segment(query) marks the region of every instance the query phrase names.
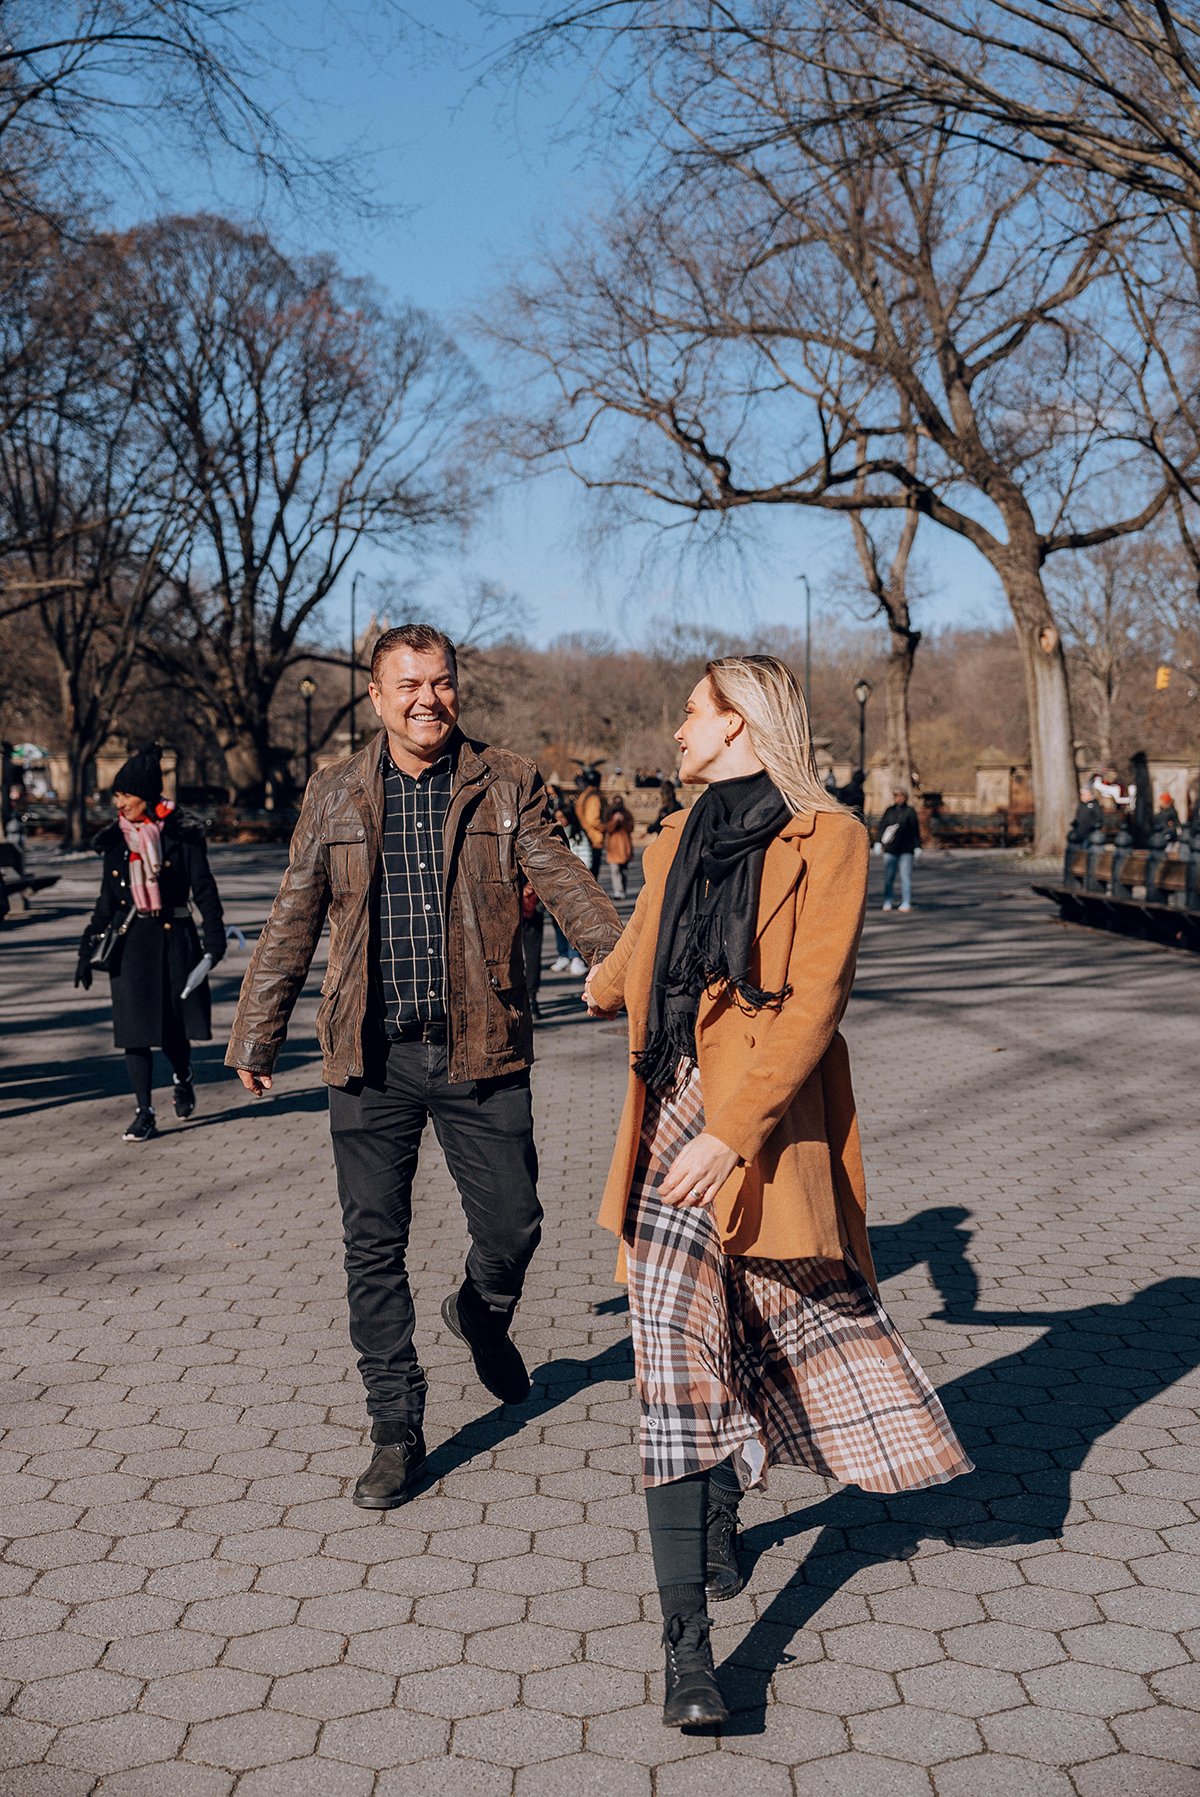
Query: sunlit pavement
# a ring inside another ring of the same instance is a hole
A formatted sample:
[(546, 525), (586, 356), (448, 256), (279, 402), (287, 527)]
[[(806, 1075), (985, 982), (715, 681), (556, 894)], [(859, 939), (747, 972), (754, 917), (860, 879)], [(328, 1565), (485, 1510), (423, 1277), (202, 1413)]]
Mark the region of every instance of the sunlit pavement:
[[(713, 1641), (736, 1716), (722, 1738), (662, 1729), (660, 1629), (638, 1487), (623, 1296), (612, 1283), (613, 1243), (591, 1227), (625, 1074), (621, 1030), (577, 1017), (578, 981), (547, 975), (536, 1084), (547, 1230), (516, 1325), (536, 1383), (528, 1405), (493, 1409), (437, 1310), (459, 1273), (465, 1237), (457, 1201), (431, 1141), (421, 1172), (412, 1255), (429, 1392), (430, 1478), (411, 1504), (384, 1516), (354, 1509), (346, 1494), (365, 1457), (361, 1391), (346, 1338), (340, 1237), (311, 1019), (320, 969), (309, 982), (274, 1098), (255, 1105), (222, 1073), (220, 1041), (198, 1049), (199, 1112), (179, 1126), (159, 1092), (160, 1140), (122, 1144), (131, 1110), (101, 991), (71, 993), (75, 948), (96, 870), (87, 862), (0, 932), (0, 1112), (5, 1218), (0, 1266), (5, 1374), (0, 1476), (0, 1792), (17, 1797), (362, 1797), (707, 1796), (1196, 1797), (1200, 1734), (1200, 1270), (1197, 1263), (1200, 960), (1061, 927), (1016, 865), (924, 860), (912, 916), (871, 912), (847, 1032), (856, 1071), (885, 1301), (940, 1391), (980, 1470), (940, 1490), (886, 1502), (789, 1470), (742, 1507), (755, 1568), (747, 1593), (718, 1609)], [(257, 930), (282, 860), (277, 853), (228, 849), (214, 854), (231, 921)], [(216, 981), (218, 1030), (227, 1028), (244, 956), (231, 955)]]

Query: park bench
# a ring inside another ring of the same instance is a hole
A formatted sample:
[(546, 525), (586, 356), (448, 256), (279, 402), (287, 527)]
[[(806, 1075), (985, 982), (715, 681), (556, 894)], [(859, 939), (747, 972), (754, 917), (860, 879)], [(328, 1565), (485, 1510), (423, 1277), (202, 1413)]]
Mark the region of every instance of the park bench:
[(1069, 842), (1064, 857), (1062, 883), (1057, 886), (1034, 885), (1033, 890), (1057, 903), (1062, 920), (1200, 950), (1200, 833), (1194, 830), (1169, 853), (1165, 841), (1146, 849), (1134, 849), (1123, 832), (1110, 844), (1099, 831), (1086, 843)]
[(925, 828), (930, 842), (935, 846), (945, 848), (996, 848), (1022, 846), (1033, 840), (1033, 818), (1031, 814), (1009, 811), (975, 814), (953, 813), (931, 809), (926, 814)]
[(18, 899), (24, 909), (28, 908), (30, 895), (55, 885), (58, 879), (57, 875), (32, 876), (25, 872), (23, 856), (15, 844), (0, 841), (0, 920), (7, 915), (14, 899)]

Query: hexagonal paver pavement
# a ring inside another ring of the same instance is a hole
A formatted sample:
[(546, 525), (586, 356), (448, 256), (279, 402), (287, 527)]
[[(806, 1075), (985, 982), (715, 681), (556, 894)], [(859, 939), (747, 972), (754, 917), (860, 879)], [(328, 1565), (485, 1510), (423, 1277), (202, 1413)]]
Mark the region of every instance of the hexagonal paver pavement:
[[(942, 1490), (881, 1500), (787, 1468), (744, 1504), (750, 1588), (715, 1614), (714, 1641), (734, 1716), (723, 1735), (662, 1729), (660, 1633), (637, 1470), (626, 1318), (610, 1241), (591, 1226), (625, 1074), (621, 1028), (578, 1018), (578, 981), (547, 975), (535, 1083), (547, 1228), (516, 1326), (534, 1373), (532, 1400), (511, 1412), (492, 1407), (437, 1315), (466, 1240), (456, 1199), (432, 1140), (422, 1165), (411, 1248), (421, 1348), (430, 1377), (428, 1477), (412, 1502), (388, 1516), (354, 1510), (346, 1494), (365, 1457), (361, 1392), (346, 1337), (340, 1240), (312, 1025), (319, 965), (306, 989), (273, 1099), (249, 1104), (220, 1071), (221, 1042), (197, 1047), (200, 1109), (134, 1156), (119, 1139), (129, 1108), (99, 989), (63, 1007), (93, 867), (68, 863), (51, 899), (6, 926), (0, 981), (0, 1074), (6, 1176), (0, 1271), (0, 1797), (641, 1797), (1195, 1797), (1200, 1694), (1200, 1276), (1195, 1273), (1193, 1094), (1200, 1086), (1192, 960), (1062, 928), (1030, 896), (1017, 863), (926, 859), (911, 917), (870, 915), (848, 1026), (873, 1189), (875, 1244), (886, 1301), (976, 1457), (977, 1473)], [(215, 850), (229, 917), (254, 934), (279, 872), (274, 851)], [(227, 1026), (242, 964), (232, 955), (216, 981), (217, 1031)]]

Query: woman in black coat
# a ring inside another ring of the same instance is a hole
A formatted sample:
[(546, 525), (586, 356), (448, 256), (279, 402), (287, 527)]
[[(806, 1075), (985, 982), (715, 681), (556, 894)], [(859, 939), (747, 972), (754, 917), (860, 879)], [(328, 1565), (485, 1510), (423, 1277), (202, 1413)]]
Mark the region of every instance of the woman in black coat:
[[(226, 941), (221, 902), (208, 860), (203, 832), (161, 800), (161, 772), (157, 750), (148, 747), (129, 759), (116, 776), (112, 793), (119, 818), (100, 832), (92, 844), (104, 860), (99, 898), (81, 941), (75, 984), (90, 988), (94, 946), (110, 925), (127, 923), (110, 968), (115, 1046), (123, 1050), (138, 1110), (123, 1139), (142, 1142), (157, 1134), (153, 1103), (153, 1048), (161, 1048), (173, 1070), (174, 1113), (185, 1120), (196, 1108), (189, 1045), (211, 1038), (211, 998), (206, 976), (185, 999), (181, 995), (192, 971), (207, 953), (215, 966), (224, 953)], [(199, 933), (190, 909), (193, 899), (202, 917)]]

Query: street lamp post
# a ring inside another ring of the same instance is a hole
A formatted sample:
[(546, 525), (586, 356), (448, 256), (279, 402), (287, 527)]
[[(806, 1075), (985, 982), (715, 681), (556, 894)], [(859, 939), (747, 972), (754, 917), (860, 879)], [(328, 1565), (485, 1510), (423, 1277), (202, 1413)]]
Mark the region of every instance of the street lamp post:
[(854, 685), (854, 696), (859, 706), (859, 750), (858, 763), (859, 771), (865, 776), (866, 769), (865, 742), (865, 715), (867, 702), (873, 689), (871, 683), (861, 677)]
[(298, 690), (304, 702), (305, 710), (305, 777), (306, 785), (311, 780), (313, 755), (312, 732), (312, 709), (313, 701), (318, 689), (316, 680), (310, 676), (305, 676), (298, 684)]
[(803, 585), (805, 598), (805, 668), (804, 691), (805, 701), (811, 713), (811, 677), (812, 671), (811, 644), (811, 598), (810, 585), (806, 575), (802, 574), (798, 578)]
[(349, 746), (351, 754), (355, 752), (357, 744), (356, 725), (356, 660), (357, 654), (356, 621), (356, 595), (358, 583), (362, 576), (360, 571), (354, 575), (351, 585), (350, 610), (350, 655), (349, 678)]

